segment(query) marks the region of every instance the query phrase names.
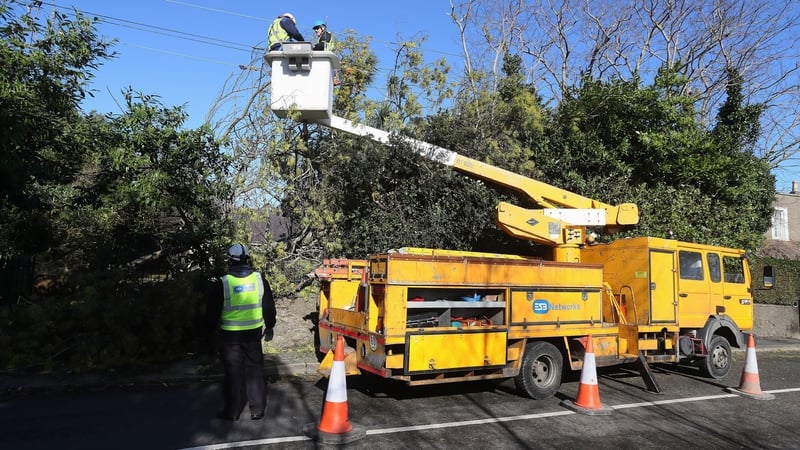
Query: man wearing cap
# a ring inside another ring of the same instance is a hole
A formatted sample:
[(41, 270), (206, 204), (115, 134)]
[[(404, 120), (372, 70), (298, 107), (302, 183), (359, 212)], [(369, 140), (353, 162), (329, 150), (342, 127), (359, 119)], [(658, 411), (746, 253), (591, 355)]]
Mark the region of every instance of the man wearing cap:
[(314, 42), (313, 49), (318, 51), (325, 50), (331, 51), (333, 46), (332, 38), (332, 34), (328, 30), (325, 21), (321, 20), (317, 20), (314, 24), (313, 29), (316, 35), (316, 41)]
[(228, 248), (229, 270), (221, 279), (222, 297), (220, 320), (221, 349), (220, 354), (225, 373), (223, 384), (223, 409), (217, 413), (217, 418), (225, 420), (236, 421), (248, 402), (252, 420), (259, 420), (264, 417), (266, 402), (266, 392), (263, 353), (261, 339), (271, 340), (276, 322), (276, 308), (269, 283), (256, 271), (250, 266), (250, 256), (246, 245), (237, 243)]
[(282, 49), (282, 43), (286, 41), (304, 41), (304, 38), (297, 28), (295, 18), (292, 13), (283, 13), (274, 20), (268, 30), (268, 45), (269, 51), (276, 51)]

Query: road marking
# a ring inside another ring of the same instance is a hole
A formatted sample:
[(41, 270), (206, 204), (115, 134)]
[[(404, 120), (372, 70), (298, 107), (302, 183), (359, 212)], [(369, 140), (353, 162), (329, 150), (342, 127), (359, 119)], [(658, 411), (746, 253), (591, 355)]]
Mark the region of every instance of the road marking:
[(649, 402), (650, 401), (610, 406), (613, 409), (624, 409), (663, 405), (668, 404), (674, 404), (688, 402), (692, 402), (725, 398), (739, 397), (737, 394), (719, 394), (721, 395), (716, 395), (679, 399), (664, 400)]
[(264, 445), (277, 444), (290, 442), (307, 441), (312, 439), (306, 436), (289, 436), (287, 437), (282, 437), (243, 441), (215, 444), (181, 449), (184, 450), (216, 450), (236, 448), (258, 445)]
[(495, 423), (544, 418), (575, 414), (573, 411), (562, 411), (514, 416), (494, 418), (479, 419), (464, 421), (402, 427), (386, 428), (366, 431), (366, 435), (375, 435), (411, 431), (415, 431), (432, 429), (449, 428), (481, 424)]
[(766, 393), (771, 393), (773, 394), (791, 392), (796, 392), (800, 391), (800, 388), (787, 388), (785, 389), (779, 389), (767, 391), (763, 391)]
[[(496, 423), (547, 418), (577, 414), (576, 412), (570, 410), (502, 417), (421, 425), (375, 429), (366, 431), (366, 435), (377, 435), (436, 429), (441, 429), (475, 425)], [(281, 437), (225, 443), (187, 448), (181, 450), (218, 450), (236, 448), (258, 445), (267, 445), (312, 440), (306, 436), (289, 436)], [(736, 394), (720, 394), (714, 395), (666, 400), (641, 402), (608, 406), (614, 409), (628, 409), (691, 402), (740, 397)], [(789, 388), (766, 391), (763, 392), (773, 394), (795, 392), (800, 392), (800, 388)]]

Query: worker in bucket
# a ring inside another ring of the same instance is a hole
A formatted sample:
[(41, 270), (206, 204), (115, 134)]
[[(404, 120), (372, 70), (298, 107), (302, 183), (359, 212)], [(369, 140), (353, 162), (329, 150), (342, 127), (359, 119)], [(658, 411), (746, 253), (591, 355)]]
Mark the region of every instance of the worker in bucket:
[(304, 41), (304, 38), (297, 28), (294, 15), (290, 13), (283, 13), (276, 18), (269, 27), (268, 34), (268, 45), (269, 51), (277, 51), (282, 50), (282, 43), (288, 41)]
[(319, 51), (323, 50), (332, 51), (333, 47), (333, 38), (332, 34), (328, 30), (325, 21), (321, 20), (317, 20), (314, 24), (313, 29), (316, 35), (316, 38), (313, 46), (313, 50)]
[(273, 329), (276, 323), (276, 308), (269, 283), (250, 264), (250, 257), (247, 247), (243, 244), (237, 243), (228, 248), (229, 271), (221, 278), (222, 295), (220, 321), (221, 347), (220, 356), (224, 368), (223, 393), (224, 407), (217, 414), (218, 419), (233, 421), (237, 420), (248, 403), (252, 421), (264, 418), (266, 403), (266, 393), (262, 338), (268, 341), (273, 338)]

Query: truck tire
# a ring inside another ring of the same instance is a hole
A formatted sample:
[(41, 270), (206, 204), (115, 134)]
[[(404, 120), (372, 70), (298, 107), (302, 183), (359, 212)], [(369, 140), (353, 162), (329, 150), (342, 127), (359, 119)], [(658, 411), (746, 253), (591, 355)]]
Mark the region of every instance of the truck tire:
[(519, 374), (514, 379), (515, 384), (518, 394), (538, 400), (551, 398), (560, 388), (563, 366), (563, 358), (559, 350), (552, 343), (541, 341), (528, 343), (525, 349)]
[(708, 355), (700, 361), (700, 368), (705, 376), (715, 379), (720, 379), (725, 377), (730, 372), (732, 365), (732, 354), (730, 345), (725, 337), (718, 335), (714, 335), (711, 339), (707, 347), (708, 351)]

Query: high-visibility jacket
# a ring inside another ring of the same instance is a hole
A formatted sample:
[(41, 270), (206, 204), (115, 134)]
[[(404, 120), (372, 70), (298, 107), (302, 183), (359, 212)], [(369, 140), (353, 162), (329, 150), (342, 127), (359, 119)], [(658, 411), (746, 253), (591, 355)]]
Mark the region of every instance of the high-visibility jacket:
[(258, 272), (253, 272), (248, 276), (241, 278), (230, 275), (222, 276), (224, 300), (221, 318), (221, 329), (231, 331), (239, 331), (259, 328), (264, 325), (262, 307), (262, 298), (264, 291), (263, 280)]
[(279, 17), (273, 21), (268, 31), (268, 49), (271, 49), (273, 45), (286, 41), (290, 41), (290, 36), (288, 32), (282, 27), (280, 23), (283, 18)]
[(334, 35), (325, 29), (316, 39), (315, 44), (313, 47), (314, 50), (321, 50), (334, 51), (336, 46)]

